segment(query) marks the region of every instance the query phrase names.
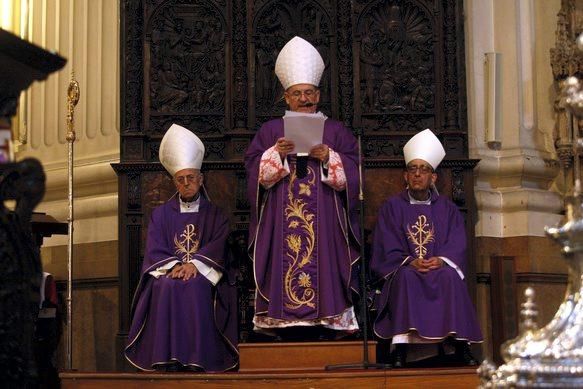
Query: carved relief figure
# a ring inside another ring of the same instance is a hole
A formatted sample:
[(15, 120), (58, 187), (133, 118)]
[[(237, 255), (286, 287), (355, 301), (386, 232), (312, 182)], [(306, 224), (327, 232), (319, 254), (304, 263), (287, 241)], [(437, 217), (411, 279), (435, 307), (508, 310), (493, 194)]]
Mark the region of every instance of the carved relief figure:
[[(417, 111), (427, 111), (433, 107), (433, 91), (431, 87), (433, 70), (433, 49), (430, 21), (426, 11), (409, 2), (402, 2), (397, 5), (387, 1), (376, 4), (365, 10), (359, 25), (361, 33), (360, 62), (361, 70), (361, 89), (363, 96), (361, 103), (364, 112)], [(419, 74), (423, 71), (424, 75)]]
[(150, 90), (151, 107), (154, 112), (172, 113), (177, 112), (184, 113), (196, 111), (224, 112), (225, 70), (225, 27), (218, 11), (206, 2), (194, 5), (190, 4), (167, 5), (152, 17), (151, 45)]

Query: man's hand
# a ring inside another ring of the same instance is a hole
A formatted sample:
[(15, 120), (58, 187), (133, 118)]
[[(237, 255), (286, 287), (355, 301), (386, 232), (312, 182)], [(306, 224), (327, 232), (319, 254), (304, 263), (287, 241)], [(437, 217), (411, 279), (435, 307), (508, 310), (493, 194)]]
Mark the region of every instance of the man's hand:
[(424, 260), (419, 258), (417, 258), (410, 262), (409, 265), (413, 267), (418, 271), (422, 273), (426, 273), (430, 270), (425, 266)]
[(329, 148), (327, 145), (323, 144), (319, 144), (311, 148), (310, 152), (309, 153), (309, 157), (317, 159), (323, 163), (327, 163), (329, 159)]
[(183, 270), (183, 275), (182, 279), (185, 281), (189, 280), (191, 278), (195, 278), (198, 272), (196, 266), (192, 263), (188, 262), (190, 263), (187, 263), (182, 266)]
[(422, 273), (426, 273), (432, 270), (434, 270), (442, 267), (444, 262), (441, 258), (437, 257), (431, 257), (427, 259), (418, 258), (410, 262), (410, 265), (414, 267), (418, 271)]
[(434, 256), (424, 260), (426, 263), (428, 269), (430, 270), (434, 270), (442, 267), (444, 263), (444, 262), (440, 257), (436, 257)]
[(276, 141), (275, 148), (278, 153), (279, 153), (282, 160), (290, 153), (294, 150), (295, 146), (293, 142), (286, 139), (287, 138), (281, 137)]
[(178, 264), (171, 269), (170, 273), (166, 276), (175, 279), (183, 279), (185, 282), (191, 278), (195, 278), (197, 274), (197, 270), (196, 266), (192, 263), (186, 263), (184, 264)]

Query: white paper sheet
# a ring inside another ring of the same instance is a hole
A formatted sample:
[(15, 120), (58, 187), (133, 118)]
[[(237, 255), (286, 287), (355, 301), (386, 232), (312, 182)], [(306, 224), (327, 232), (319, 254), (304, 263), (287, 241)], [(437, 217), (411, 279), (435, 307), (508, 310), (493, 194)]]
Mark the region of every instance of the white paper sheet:
[(286, 113), (284, 117), (284, 137), (294, 143), (295, 147), (292, 153), (297, 154), (302, 154), (307, 155), (312, 147), (322, 143), (325, 118), (325, 116), (318, 114), (304, 114), (296, 113), (290, 114)]

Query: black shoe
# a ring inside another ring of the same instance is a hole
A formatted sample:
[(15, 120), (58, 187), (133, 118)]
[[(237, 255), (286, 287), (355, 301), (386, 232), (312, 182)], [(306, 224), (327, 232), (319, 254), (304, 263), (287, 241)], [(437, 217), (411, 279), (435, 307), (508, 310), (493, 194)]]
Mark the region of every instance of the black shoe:
[(457, 359), (462, 365), (467, 366), (478, 366), (478, 361), (474, 357), (471, 352), (470, 345), (466, 342), (457, 341), (456, 344), (456, 355)]
[(181, 371), (182, 364), (181, 366), (181, 364), (176, 362), (177, 363), (172, 363), (165, 365), (165, 371), (168, 372), (177, 372)]
[(396, 344), (394, 352), (393, 350), (392, 366), (395, 368), (401, 368), (405, 367), (406, 363), (407, 344)]
[(318, 340), (323, 341), (333, 341), (338, 339), (342, 334), (335, 330), (327, 328), (321, 328)]
[(202, 373), (206, 371), (201, 367), (192, 365), (191, 365), (184, 365), (180, 371), (182, 371), (192, 373)]

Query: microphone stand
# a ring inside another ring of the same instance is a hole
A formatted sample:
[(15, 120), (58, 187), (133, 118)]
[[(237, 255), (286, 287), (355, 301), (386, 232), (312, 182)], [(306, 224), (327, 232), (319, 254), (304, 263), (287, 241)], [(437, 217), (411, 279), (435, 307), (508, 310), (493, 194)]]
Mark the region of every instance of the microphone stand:
[(360, 287), (361, 291), (360, 306), (363, 330), (362, 329), (363, 339), (363, 358), (361, 362), (344, 364), (329, 365), (325, 366), (325, 370), (356, 369), (388, 369), (392, 367), (390, 364), (373, 363), (369, 362), (368, 347), (368, 313), (366, 301), (366, 281), (367, 267), (365, 257), (365, 246), (364, 215), (364, 199), (363, 186), (362, 167), (363, 159), (362, 161), (361, 140), (362, 130), (360, 130), (358, 136), (359, 192), (360, 234), (361, 235), (360, 256), (361, 263), (360, 276)]

